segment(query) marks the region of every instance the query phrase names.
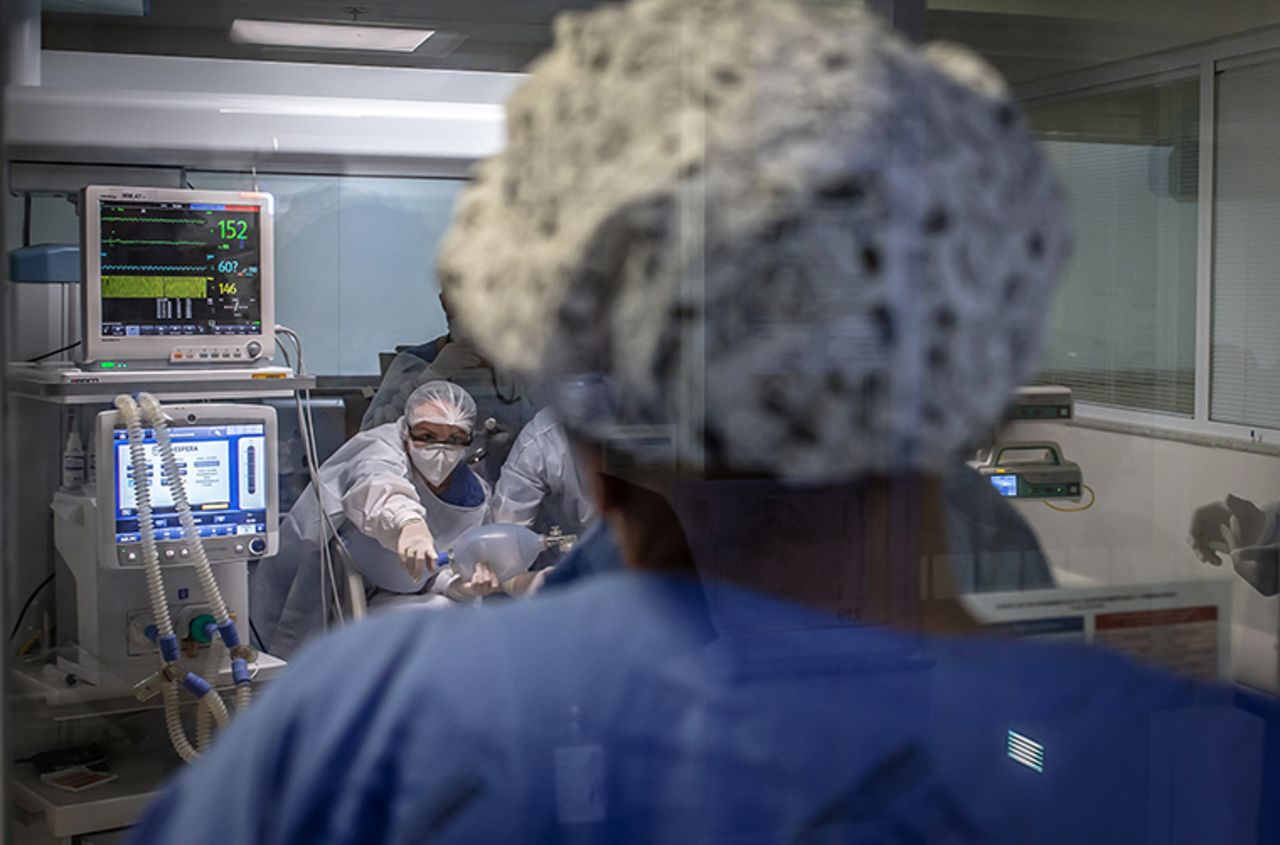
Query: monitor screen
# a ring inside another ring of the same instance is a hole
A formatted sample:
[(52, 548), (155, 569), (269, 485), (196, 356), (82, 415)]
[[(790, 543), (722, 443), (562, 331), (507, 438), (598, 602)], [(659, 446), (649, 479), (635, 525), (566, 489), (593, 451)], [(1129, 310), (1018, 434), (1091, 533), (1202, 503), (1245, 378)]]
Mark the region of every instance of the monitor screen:
[[(222, 425), (215, 424), (175, 427), (170, 430), (175, 457), (201, 537), (267, 534), (266, 426), (260, 422)], [(115, 531), (117, 544), (141, 542), (132, 460), (126, 429), (113, 430), (114, 484), (116, 502)], [(167, 480), (163, 475), (152, 428), (144, 428), (153, 515), (157, 541), (172, 541), (182, 539), (182, 528)]]
[(100, 245), (101, 337), (123, 338), (158, 336), (245, 335), (262, 332), (261, 206), (248, 204), (126, 200), (106, 198), (98, 199)]
[(989, 478), (992, 484), (1000, 495), (1006, 497), (1017, 497), (1018, 493), (1018, 476), (1014, 475), (991, 475)]

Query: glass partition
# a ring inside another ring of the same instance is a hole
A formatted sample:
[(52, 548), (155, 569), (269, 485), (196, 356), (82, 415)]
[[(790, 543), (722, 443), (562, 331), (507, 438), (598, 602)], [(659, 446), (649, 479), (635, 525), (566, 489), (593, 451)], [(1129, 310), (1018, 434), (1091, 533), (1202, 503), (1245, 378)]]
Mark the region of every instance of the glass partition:
[(446, 325), (435, 274), (435, 252), (450, 220), (455, 199), (464, 182), (455, 180), (227, 173), (189, 172), (192, 186), (213, 189), (260, 189), (276, 196), (276, 288), (278, 321), (296, 331), (304, 338), (307, 370), (323, 376), (363, 376), (379, 374), (379, 353), (392, 352), (397, 345), (416, 346), (445, 333)]
[(1197, 246), (1199, 211), (1199, 83), (1195, 77), (1032, 107), (1028, 113), (1069, 194), (1075, 233), (1075, 251), (1054, 305), (1042, 380), (1072, 387), (1078, 399), (1097, 404), (1186, 416), (1193, 414), (1195, 383)]

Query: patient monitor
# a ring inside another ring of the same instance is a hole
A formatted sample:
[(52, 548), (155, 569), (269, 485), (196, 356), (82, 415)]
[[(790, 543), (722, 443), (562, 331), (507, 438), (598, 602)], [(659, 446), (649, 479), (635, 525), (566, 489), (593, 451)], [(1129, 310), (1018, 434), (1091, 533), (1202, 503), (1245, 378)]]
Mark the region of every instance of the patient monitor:
[[(60, 668), (95, 684), (134, 683), (156, 669), (155, 645), (145, 635), (153, 621), (142, 557), (140, 519), (128, 435), (119, 410), (98, 414), (96, 440), (97, 479), (93, 487), (54, 495), (55, 543), (75, 594), (59, 598)], [(200, 538), (227, 606), (243, 630), (248, 630), (247, 562), (276, 554), (278, 532), (277, 427), (275, 410), (271, 407), (225, 404), (165, 405), (173, 451)], [(177, 635), (190, 655), (209, 645), (204, 630), (211, 610), (202, 591), (169, 484), (158, 455), (154, 429), (143, 428), (152, 505), (152, 525), (166, 593)]]
[(81, 221), (83, 361), (90, 369), (105, 370), (142, 366), (251, 366), (272, 356), (274, 347), (273, 199), (266, 193), (92, 186), (83, 191)]

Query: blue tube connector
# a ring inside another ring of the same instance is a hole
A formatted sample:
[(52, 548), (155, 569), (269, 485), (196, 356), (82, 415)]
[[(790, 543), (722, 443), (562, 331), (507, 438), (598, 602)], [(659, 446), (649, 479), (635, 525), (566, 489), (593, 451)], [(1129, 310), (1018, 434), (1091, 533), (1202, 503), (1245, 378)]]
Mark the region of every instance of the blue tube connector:
[(177, 662), (179, 655), (179, 644), (176, 636), (170, 635), (171, 636), (160, 637), (158, 641), (161, 653), (165, 662), (170, 663)]
[(158, 627), (153, 624), (146, 626), (143, 631), (145, 637), (153, 643), (157, 641), (159, 634)]
[(198, 698), (202, 698), (212, 690), (212, 686), (204, 679), (195, 673), (188, 672), (183, 680), (183, 686), (191, 692)]
[(237, 629), (233, 621), (230, 620), (218, 626), (219, 633), (224, 643), (229, 650), (237, 647), (240, 643)]
[(436, 560), (436, 567), (441, 568), (448, 565), (450, 561), (449, 555), (447, 551), (443, 551), (438, 553)]
[(231, 663), (233, 680), (236, 685), (247, 684), (251, 682), (251, 673), (247, 661), (242, 658), (234, 658)]
[(217, 624), (214, 622), (208, 622), (203, 628), (202, 632), (206, 640), (211, 641), (216, 634), (218, 630)]

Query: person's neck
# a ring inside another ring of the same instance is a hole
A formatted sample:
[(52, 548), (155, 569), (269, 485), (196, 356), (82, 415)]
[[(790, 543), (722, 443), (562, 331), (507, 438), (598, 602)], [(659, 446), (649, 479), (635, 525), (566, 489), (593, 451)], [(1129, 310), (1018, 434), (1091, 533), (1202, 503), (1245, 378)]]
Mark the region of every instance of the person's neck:
[[(850, 566), (865, 566), (863, 602), (858, 614), (860, 621), (931, 633), (953, 633), (974, 629), (973, 620), (956, 599), (957, 592), (948, 565), (931, 566), (932, 562), (949, 560), (942, 481), (930, 475), (904, 475), (869, 479), (857, 484), (856, 511), (848, 514), (856, 540), (862, 544), (861, 563), (850, 561)], [(644, 571), (697, 574), (698, 568), (678, 516), (663, 495), (611, 478), (611, 496), (618, 504), (606, 514), (625, 562), (633, 568)], [(779, 579), (769, 566), (748, 565), (716, 569), (716, 576), (746, 587), (805, 604), (822, 606), (807, 589), (813, 578)], [(831, 531), (844, 531), (846, 526), (833, 524)], [(928, 594), (922, 599), (922, 582), (928, 586)], [(759, 530), (758, 526), (743, 526), (746, 531)], [(786, 497), (786, 488), (780, 488), (779, 495)], [(786, 526), (773, 526), (773, 530), (786, 530)]]

